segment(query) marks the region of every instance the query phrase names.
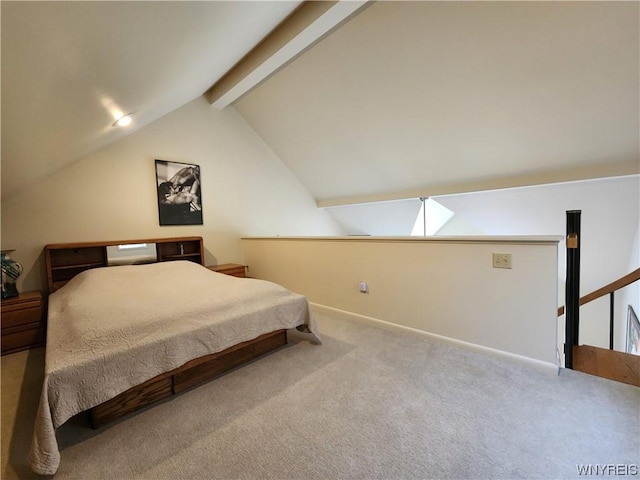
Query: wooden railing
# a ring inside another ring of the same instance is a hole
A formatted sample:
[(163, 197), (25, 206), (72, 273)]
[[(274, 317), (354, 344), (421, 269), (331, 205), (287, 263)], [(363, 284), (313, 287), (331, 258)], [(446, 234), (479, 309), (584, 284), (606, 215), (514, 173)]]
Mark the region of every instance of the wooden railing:
[[(640, 280), (640, 267), (632, 272), (609, 284), (586, 295), (580, 298), (579, 305), (581, 306), (605, 295), (614, 293), (615, 291), (627, 286), (636, 281)], [(565, 310), (565, 306), (558, 307), (558, 316), (564, 315)]]
[[(632, 272), (609, 284), (584, 296), (579, 299), (579, 306), (583, 305), (606, 295), (610, 295), (610, 315), (609, 338), (609, 349), (613, 351), (614, 345), (614, 295), (616, 291), (636, 281), (640, 280), (640, 267)], [(565, 306), (558, 307), (558, 316), (565, 314)]]
[[(580, 298), (580, 246), (582, 242), (580, 232), (581, 210), (567, 210), (566, 215), (566, 255), (565, 306), (558, 308), (558, 316), (565, 314), (565, 329), (564, 360), (566, 369), (574, 369), (618, 381), (640, 386), (640, 356), (614, 351), (614, 292), (640, 279), (640, 268), (603, 287)], [(586, 345), (579, 345), (580, 310), (581, 306), (607, 294), (610, 296), (609, 349), (605, 349)]]

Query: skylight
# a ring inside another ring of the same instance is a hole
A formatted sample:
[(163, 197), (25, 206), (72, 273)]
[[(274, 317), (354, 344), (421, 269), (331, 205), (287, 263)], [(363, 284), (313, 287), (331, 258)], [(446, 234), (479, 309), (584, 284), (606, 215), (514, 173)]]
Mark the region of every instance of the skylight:
[(431, 198), (427, 198), (423, 203), (417, 216), (411, 234), (413, 236), (427, 236), (436, 234), (455, 214), (455, 213)]

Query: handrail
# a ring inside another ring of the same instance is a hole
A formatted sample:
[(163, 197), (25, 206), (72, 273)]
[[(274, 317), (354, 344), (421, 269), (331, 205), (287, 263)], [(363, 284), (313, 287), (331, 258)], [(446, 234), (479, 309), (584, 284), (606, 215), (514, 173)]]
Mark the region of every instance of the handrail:
[[(579, 305), (581, 306), (603, 296), (613, 293), (613, 292), (639, 280), (640, 280), (640, 268), (639, 268), (611, 283), (580, 298)], [(563, 315), (565, 310), (564, 306), (558, 307), (558, 316)]]

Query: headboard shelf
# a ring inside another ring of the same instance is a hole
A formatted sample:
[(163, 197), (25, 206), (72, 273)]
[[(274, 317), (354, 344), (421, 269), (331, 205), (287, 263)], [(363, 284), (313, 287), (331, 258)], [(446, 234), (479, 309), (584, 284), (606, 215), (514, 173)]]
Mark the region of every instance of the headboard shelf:
[(65, 265), (57, 266), (55, 265), (51, 266), (52, 270), (69, 270), (82, 268), (85, 269), (90, 268), (94, 268), (104, 266), (104, 263), (100, 262), (94, 262), (90, 263), (81, 264), (73, 265)]
[(204, 251), (202, 237), (182, 237), (124, 240), (59, 244), (46, 245), (44, 249), (49, 293), (53, 293), (67, 283), (71, 278), (84, 271), (89, 269), (109, 266), (107, 247), (112, 247), (126, 245), (149, 244), (155, 244), (156, 256), (155, 261), (188, 260), (204, 265)]
[[(189, 254), (185, 253), (186, 254), (183, 254), (163, 255), (163, 260), (165, 261), (169, 260), (188, 259), (196, 258), (200, 256), (201, 255), (197, 253), (193, 253)], [(197, 262), (200, 263), (202, 262)]]

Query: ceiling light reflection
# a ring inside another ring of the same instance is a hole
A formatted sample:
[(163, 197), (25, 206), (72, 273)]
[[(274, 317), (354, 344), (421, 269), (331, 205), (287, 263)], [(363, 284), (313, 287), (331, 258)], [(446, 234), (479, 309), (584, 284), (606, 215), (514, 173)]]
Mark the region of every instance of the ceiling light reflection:
[(127, 114), (125, 115), (121, 115), (113, 124), (113, 126), (116, 126), (125, 127), (132, 123), (132, 114)]

